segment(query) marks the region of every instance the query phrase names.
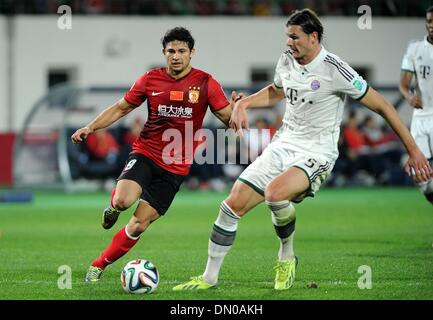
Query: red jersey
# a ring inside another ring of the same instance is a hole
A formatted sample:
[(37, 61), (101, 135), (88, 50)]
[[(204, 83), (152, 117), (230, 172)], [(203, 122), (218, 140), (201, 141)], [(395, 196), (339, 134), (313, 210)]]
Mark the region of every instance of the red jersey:
[(189, 168), (192, 163), (194, 152), (200, 141), (195, 141), (194, 136), (197, 131), (202, 128), (202, 123), (208, 107), (214, 112), (223, 108), (229, 104), (219, 83), (209, 74), (194, 68), (183, 78), (175, 80), (168, 75), (165, 68), (158, 68), (148, 72), (138, 79), (124, 97), (127, 102), (135, 106), (140, 106), (147, 98), (148, 110), (148, 119), (139, 136), (133, 145), (132, 152), (142, 154), (149, 158), (162, 168), (173, 173), (185, 176), (189, 173)]

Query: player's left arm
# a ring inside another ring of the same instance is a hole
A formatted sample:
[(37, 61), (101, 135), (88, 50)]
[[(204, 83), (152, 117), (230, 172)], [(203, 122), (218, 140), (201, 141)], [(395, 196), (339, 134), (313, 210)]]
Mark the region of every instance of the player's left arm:
[(416, 182), (428, 181), (432, 175), (433, 171), (428, 162), (420, 150), (405, 124), (403, 123), (394, 107), (385, 100), (382, 95), (369, 86), (368, 91), (360, 101), (363, 105), (382, 116), (388, 123), (401, 140), (405, 147), (409, 155), (409, 158), (405, 166), (406, 172), (409, 176), (413, 176)]

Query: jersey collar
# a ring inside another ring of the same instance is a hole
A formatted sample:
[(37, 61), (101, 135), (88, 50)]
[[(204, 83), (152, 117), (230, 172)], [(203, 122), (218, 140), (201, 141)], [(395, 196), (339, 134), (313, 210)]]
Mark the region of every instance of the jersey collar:
[(325, 58), (327, 54), (328, 53), (326, 49), (322, 46), (320, 51), (318, 55), (309, 63), (306, 65), (304, 65), (304, 67), (306, 70), (306, 71), (310, 72), (312, 71), (320, 65)]
[(428, 41), (427, 39), (428, 35), (425, 35), (424, 39), (423, 43), (424, 41), (424, 46), (426, 47), (433, 46), (433, 44)]

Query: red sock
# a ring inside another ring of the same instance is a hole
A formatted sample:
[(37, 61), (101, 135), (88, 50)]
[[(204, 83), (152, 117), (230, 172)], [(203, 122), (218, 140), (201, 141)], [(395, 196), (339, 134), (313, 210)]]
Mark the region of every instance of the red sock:
[(115, 209), (115, 208), (113, 203), (115, 194), (116, 188), (113, 188), (111, 194), (111, 200), (110, 205), (111, 203), (111, 207)]
[(135, 239), (131, 239), (126, 232), (126, 226), (119, 231), (119, 232), (115, 234), (111, 243), (100, 256), (99, 258), (94, 261), (91, 265), (104, 269), (108, 265), (114, 262), (120, 258), (125, 254), (130, 251), (130, 250), (137, 242), (139, 238)]

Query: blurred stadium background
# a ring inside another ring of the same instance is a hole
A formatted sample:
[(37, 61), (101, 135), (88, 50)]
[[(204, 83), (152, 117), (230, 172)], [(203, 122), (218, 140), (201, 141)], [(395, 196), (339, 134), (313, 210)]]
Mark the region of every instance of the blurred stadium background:
[[(167, 1), (141, 0), (127, 1), (107, 0), (58, 1), (50, 0), (29, 0), (13, 1), (1, 0), (0, 5), (0, 40), (2, 44), (0, 51), (1, 86), (0, 91), (0, 136), (3, 154), (0, 184), (5, 186), (26, 187), (54, 187), (72, 190), (80, 187), (109, 188), (112, 182), (102, 181), (116, 176), (123, 163), (131, 137), (125, 137), (146, 120), (146, 108), (142, 108), (111, 129), (118, 145), (117, 156), (102, 160), (88, 153), (85, 147), (78, 149), (69, 145), (69, 136), (76, 128), (85, 124), (104, 108), (118, 99), (140, 75), (149, 69), (164, 64), (160, 40), (165, 31), (174, 26), (180, 25), (189, 28), (196, 39), (197, 53), (192, 62), (195, 67), (208, 71), (220, 81), (228, 94), (232, 90), (251, 92), (272, 81), (275, 63), (285, 44), (284, 26), (287, 14), (295, 8), (310, 7), (320, 14), (325, 27), (324, 45), (349, 63), (394, 104), (405, 121), (409, 125), (412, 110), (397, 91), (402, 56), (409, 41), (424, 36), (424, 13), (429, 1), (326, 1), (235, 0)], [(341, 157), (328, 184), (332, 186), (361, 185), (411, 185), (401, 169), (405, 156), (401, 146), (379, 117), (361, 107), (354, 101), (348, 99), (344, 125), (340, 145)], [(186, 187), (221, 190), (243, 169), (234, 165), (194, 166)], [(284, 109), (283, 103), (272, 110), (262, 110), (250, 114), (252, 124), (272, 131), (279, 126)], [(373, 17), (371, 29), (360, 29), (357, 24), (362, 14), (357, 12), (360, 5), (370, 5)], [(72, 11), (71, 29), (61, 29), (57, 24), (65, 12), (57, 10), (62, 5), (68, 5)], [(205, 126), (214, 129), (221, 125), (212, 117), (206, 117)], [(245, 143), (241, 143), (237, 153), (247, 152)]]
[[(275, 64), (286, 43), (285, 26), (287, 15), (294, 9), (308, 7), (315, 10), (321, 18), (325, 29), (324, 46), (345, 60), (394, 105), (405, 122), (409, 127), (412, 111), (398, 90), (401, 60), (409, 41), (425, 36), (425, 10), (432, 1), (412, 0), (350, 1), (282, 0), (73, 0), (67, 1), (45, 0), (0, 0), (0, 192), (15, 191), (36, 191), (44, 202), (29, 210), (46, 214), (48, 202), (53, 199), (53, 206), (73, 204), (57, 194), (39, 193), (44, 189), (73, 192), (93, 190), (105, 192), (94, 194), (102, 202), (98, 205), (84, 201), (85, 210), (95, 213), (104, 206), (102, 198), (106, 198), (124, 162), (131, 140), (147, 117), (143, 106), (109, 129), (116, 142), (116, 151), (99, 158), (83, 146), (71, 146), (70, 135), (123, 95), (139, 76), (151, 68), (164, 65), (160, 39), (167, 30), (176, 26), (184, 26), (190, 30), (196, 41), (196, 54), (192, 61), (193, 66), (211, 73), (223, 86), (228, 97), (231, 89), (251, 93), (272, 81)], [(430, 219), (421, 214), (429, 211), (428, 205), (404, 173), (403, 165), (406, 157), (403, 147), (379, 117), (348, 98), (339, 144), (341, 156), (330, 179), (324, 189), (335, 189), (337, 196), (324, 192), (324, 203), (329, 204), (325, 199), (346, 199), (346, 209), (359, 194), (373, 203), (381, 197), (380, 192), (373, 198), (364, 192), (338, 193), (342, 187), (373, 187), (389, 188), (386, 201), (391, 201), (394, 188), (399, 188), (400, 201), (405, 198), (419, 202), (417, 225), (408, 239), (419, 231), (416, 246), (428, 238)], [(194, 166), (184, 187), (189, 200), (206, 191), (226, 192), (245, 165), (234, 163)], [(251, 124), (272, 134), (279, 125), (284, 111), (284, 103), (273, 108), (249, 113)], [(25, 233), (7, 213), (23, 210), (0, 204), (0, 210), (4, 214), (3, 227), (0, 219), (0, 241), (2, 228)], [(362, 5), (369, 5), (373, 13), (371, 29), (360, 29), (357, 22), (363, 14), (357, 11)], [(70, 6), (72, 14), (71, 29), (60, 29), (57, 22), (65, 16), (57, 10), (61, 5)], [(208, 233), (217, 205), (225, 193), (207, 198), (214, 202), (207, 219), (203, 222), (204, 234)], [(423, 281), (432, 275), (426, 268), (424, 252), (418, 252), (418, 263), (424, 266), (422, 270), (411, 270)], [(223, 147), (239, 154), (248, 150), (248, 140)], [(90, 257), (96, 255), (93, 246), (74, 267), (85, 270)], [(221, 126), (211, 115), (205, 118), (205, 127), (215, 130)], [(431, 285), (427, 287), (416, 297), (432, 298)], [(77, 223), (75, 231), (86, 230), (84, 237), (94, 233), (89, 226), (82, 228)], [(200, 254), (206, 255), (206, 234), (201, 240)], [(391, 210), (392, 220), (397, 223), (396, 210), (403, 208), (398, 206)], [(15, 258), (15, 254), (3, 248), (4, 257)], [(380, 212), (364, 210), (370, 214), (381, 221)], [(404, 287), (393, 297), (406, 297)], [(330, 211), (336, 216), (340, 209), (333, 207)], [(388, 232), (396, 231), (395, 225), (389, 225)], [(32, 223), (29, 215), (23, 223)], [(185, 280), (189, 273), (175, 280)], [(408, 215), (412, 209), (409, 205), (405, 210)], [(99, 222), (91, 220), (97, 230)], [(11, 297), (20, 298), (16, 291)], [(175, 205), (173, 210), (184, 210)]]

